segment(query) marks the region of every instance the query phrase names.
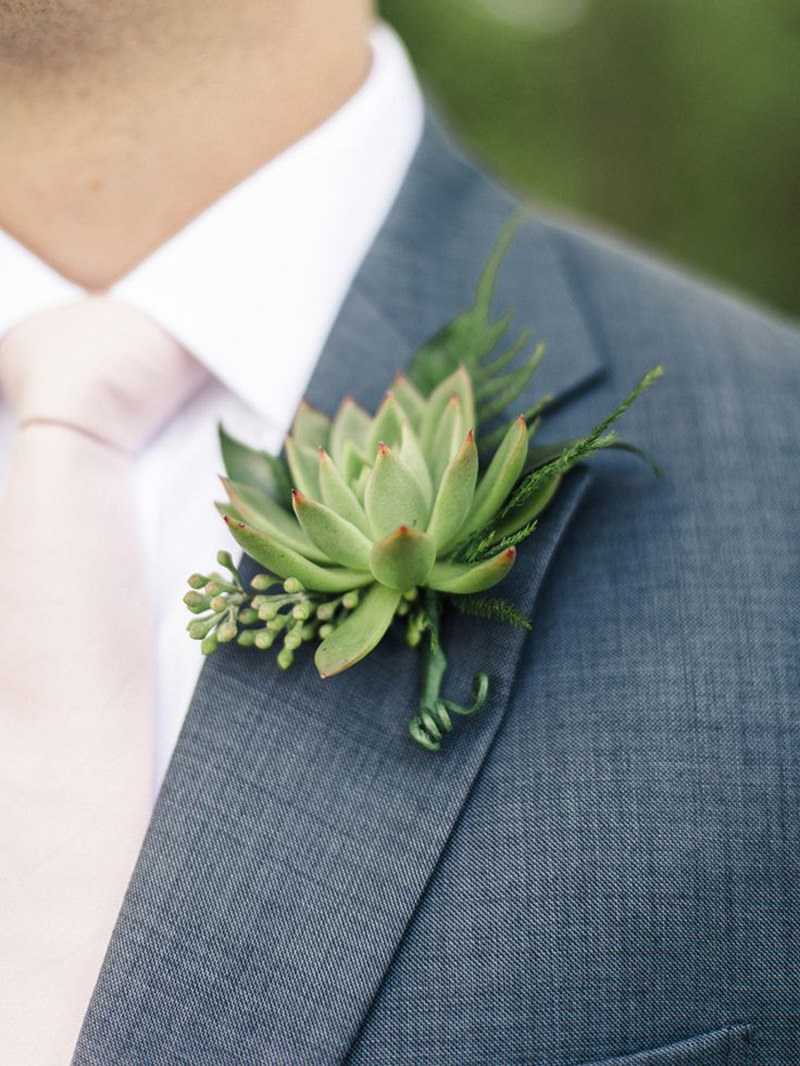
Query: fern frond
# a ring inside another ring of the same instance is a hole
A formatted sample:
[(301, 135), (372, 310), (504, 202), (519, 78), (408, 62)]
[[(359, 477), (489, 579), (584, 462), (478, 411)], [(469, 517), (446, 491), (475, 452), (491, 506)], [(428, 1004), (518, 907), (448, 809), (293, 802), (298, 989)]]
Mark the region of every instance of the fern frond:
[(522, 629), (530, 630), (532, 626), (529, 620), (515, 604), (501, 598), (476, 595), (456, 596), (450, 597), (450, 602), (462, 613), (478, 618), (498, 620)]
[(546, 349), (543, 344), (539, 344), (531, 355), (522, 365), (495, 379), (484, 388), (483, 402), (478, 402), (478, 415), (477, 420), (479, 424), (490, 420), (505, 411), (511, 403), (518, 398), (530, 381), (539, 365)]
[(491, 549), (492, 553), (501, 552), (510, 547), (514, 547), (529, 537), (535, 530), (539, 521), (535, 519), (518, 530), (503, 537), (495, 543)]
[(521, 209), (515, 212), (504, 227), (497, 240), (479, 280), (476, 294), (475, 311), (481, 316), (484, 321), (488, 321), (490, 311), (500, 267), (520, 226), (526, 217), (526, 212)]
[(529, 537), (536, 530), (538, 519), (533, 519), (520, 528), (498, 538), (498, 531), (493, 530), (481, 539), (479, 543), (467, 548), (464, 554), (465, 561), (471, 563), (478, 563), (510, 547), (514, 547)]
[(619, 446), (615, 433), (609, 429), (628, 409), (637, 398), (659, 378), (663, 375), (663, 368), (659, 364), (646, 373), (630, 393), (622, 402), (615, 411), (595, 427), (587, 437), (574, 441), (558, 456), (531, 471), (520, 482), (501, 512), (501, 518), (525, 500), (544, 483), (554, 477), (565, 473), (578, 463), (600, 449)]
[(473, 378), (479, 386), (483, 382), (490, 381), (512, 363), (524, 348), (532, 336), (532, 330), (527, 328), (520, 331), (518, 338), (507, 350), (488, 362), (482, 362)]
[(519, 211), (510, 220), (501, 232), (478, 282), (474, 306), (454, 318), (418, 349), (413, 358), (408, 372), (411, 380), (424, 395), (429, 395), (437, 385), (463, 364), (476, 382), (481, 380), (480, 365), (492, 353), (512, 321), (513, 315), (510, 311), (492, 322), (491, 310), (499, 269), (524, 215)]

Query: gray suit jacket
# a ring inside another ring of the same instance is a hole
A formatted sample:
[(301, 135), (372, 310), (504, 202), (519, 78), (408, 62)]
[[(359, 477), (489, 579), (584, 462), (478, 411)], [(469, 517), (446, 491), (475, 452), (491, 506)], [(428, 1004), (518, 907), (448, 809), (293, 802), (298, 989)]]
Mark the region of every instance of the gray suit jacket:
[[(544, 431), (552, 440), (582, 433), (609, 411), (647, 367), (661, 360), (667, 377), (628, 414), (623, 432), (664, 464), (661, 482), (628, 457), (608, 454), (570, 476), (503, 588), (534, 621), (530, 634), (456, 615), (447, 627), (452, 697), (465, 698), (474, 670), (488, 663), (493, 687), (488, 705), (432, 757), (409, 741), (405, 725), (417, 702), (416, 659), (398, 637), (342, 676), (320, 682), (307, 655), (285, 676), (271, 657), (228, 646), (205, 664), (74, 1055), (78, 1066), (291, 1064), (559, 1066), (601, 1062), (606, 1066), (796, 1066), (800, 1061), (800, 899), (798, 895), (798, 598), (800, 346), (796, 335), (778, 322), (588, 234), (535, 218), (522, 230), (502, 270), (497, 306), (514, 309), (550, 346), (535, 387), (560, 399)], [(414, 347), (470, 302), (486, 254), (515, 205), (501, 190), (455, 154), (430, 120), (403, 190), (348, 296), (310, 384), (310, 401), (330, 411), (347, 391), (372, 408)]]

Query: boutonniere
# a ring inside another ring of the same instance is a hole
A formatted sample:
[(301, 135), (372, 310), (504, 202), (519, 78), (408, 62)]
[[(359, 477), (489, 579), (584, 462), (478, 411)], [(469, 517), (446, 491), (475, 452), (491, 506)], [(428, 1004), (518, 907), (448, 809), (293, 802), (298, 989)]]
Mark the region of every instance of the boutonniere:
[(442, 611), (449, 608), (527, 628), (530, 623), (510, 601), (485, 594), (504, 579), (513, 567), (520, 544), (527, 540), (570, 469), (602, 449), (620, 447), (642, 456), (638, 448), (617, 440), (612, 425), (663, 371), (659, 365), (648, 372), (614, 412), (583, 438), (552, 444), (533, 443), (551, 400), (547, 395), (509, 422), (502, 417), (532, 379), (545, 351), (523, 330), (507, 348), (497, 352), (512, 316), (491, 319), (490, 308), (498, 269), (518, 223), (515, 219), (502, 233), (479, 282), (475, 305), (455, 318), (413, 355), (407, 375), (398, 374), (374, 416), (346, 396), (333, 419), (304, 402), (299, 408), (281, 457), (255, 451), (220, 430), (228, 502), (216, 504), (235, 541), (263, 569), (246, 585), (228, 550), (217, 554), (221, 573), (193, 574), (185, 602), (196, 616), (187, 627), (207, 655), (230, 641), (257, 650), (277, 649), (277, 664), (286, 670), (303, 644), (316, 644), (314, 659), (320, 678), (328, 678), (352, 667), (373, 651), (393, 624), (403, 625), (407, 643), (421, 652), (421, 705), (409, 723), (411, 737), (430, 752), (438, 750), (455, 717), (473, 715), (487, 700), (488, 674), (481, 672), (474, 677), (471, 702), (463, 705), (441, 694), (447, 663), (441, 632)]

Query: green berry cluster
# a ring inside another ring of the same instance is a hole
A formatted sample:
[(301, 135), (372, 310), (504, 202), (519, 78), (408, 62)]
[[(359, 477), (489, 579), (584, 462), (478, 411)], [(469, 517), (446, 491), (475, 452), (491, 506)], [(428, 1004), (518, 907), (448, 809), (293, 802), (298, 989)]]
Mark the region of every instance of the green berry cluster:
[(183, 601), (195, 617), (186, 626), (191, 638), (202, 641), (201, 650), (206, 655), (213, 653), (220, 644), (235, 642), (244, 647), (267, 650), (280, 643), (276, 661), (285, 670), (293, 663), (295, 651), (304, 643), (326, 638), (347, 615), (357, 607), (360, 597), (359, 589), (332, 596), (308, 591), (296, 577), (282, 579), (266, 572), (258, 573), (247, 588), (229, 552), (219, 551), (216, 562), (229, 573), (193, 574), (188, 581), (190, 588)]

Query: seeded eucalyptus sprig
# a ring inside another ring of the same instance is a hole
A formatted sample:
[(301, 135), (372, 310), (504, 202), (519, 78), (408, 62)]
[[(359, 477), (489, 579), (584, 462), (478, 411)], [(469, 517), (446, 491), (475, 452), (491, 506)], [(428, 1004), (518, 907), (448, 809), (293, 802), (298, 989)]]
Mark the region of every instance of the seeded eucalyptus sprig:
[(292, 664), (295, 652), (303, 643), (328, 636), (337, 623), (358, 605), (360, 594), (356, 588), (332, 597), (307, 591), (297, 578), (289, 577), (282, 581), (269, 573), (257, 574), (247, 589), (228, 551), (219, 551), (217, 562), (230, 573), (228, 579), (215, 572), (209, 575), (194, 574), (188, 579), (192, 590), (183, 597), (190, 612), (199, 615), (188, 624), (189, 635), (202, 641), (203, 654), (210, 654), (221, 644), (235, 641), (242, 646), (266, 650), (278, 644), (277, 662), (284, 670)]
[[(261, 651), (276, 647), (278, 665), (288, 669), (302, 643), (316, 643), (315, 663), (321, 678), (332, 676), (356, 664), (376, 647), (396, 618), (404, 624), (406, 642), (423, 653), (420, 707), (409, 723), (410, 735), (428, 751), (438, 750), (455, 717), (476, 714), (487, 698), (489, 677), (481, 671), (474, 677), (471, 703), (461, 704), (440, 694), (448, 663), (441, 641), (441, 610), (448, 601), (473, 615), (525, 626), (527, 621), (512, 603), (481, 595), (501, 581), (514, 565), (518, 545), (533, 533), (539, 516), (555, 495), (567, 471), (602, 448), (617, 447), (642, 454), (615, 437), (612, 425), (663, 371), (653, 368), (614, 412), (585, 438), (546, 445), (531, 444), (551, 399), (545, 396), (505, 424), (495, 424), (528, 385), (545, 351), (524, 330), (498, 355), (496, 351), (512, 317), (490, 318), (496, 274), (519, 221), (514, 219), (502, 234), (479, 283), (474, 307), (458, 316), (415, 354), (408, 376), (399, 374), (373, 417), (347, 396), (333, 419), (302, 402), (281, 457), (247, 448), (220, 429), (227, 502), (216, 505), (236, 541), (263, 570), (246, 586), (228, 551), (219, 552), (218, 563), (228, 573), (193, 574), (185, 602), (195, 616), (187, 627), (207, 655), (230, 641)], [(489, 428), (480, 443), (476, 432), (488, 422)]]

